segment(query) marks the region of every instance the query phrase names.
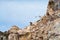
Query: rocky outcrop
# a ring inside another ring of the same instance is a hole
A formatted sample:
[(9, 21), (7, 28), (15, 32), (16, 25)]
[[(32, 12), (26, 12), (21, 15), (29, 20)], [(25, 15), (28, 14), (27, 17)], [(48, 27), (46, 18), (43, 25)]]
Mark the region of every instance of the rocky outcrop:
[(0, 40), (60, 40), (60, 0), (49, 0), (48, 7), (47, 6), (47, 11), (46, 15), (45, 15), (39, 20), (38, 20), (35, 22), (34, 23), (30, 22), (30, 25), (23, 29), (20, 29), (16, 26), (12, 26), (12, 28), (6, 32), (0, 32)]
[(1, 32), (0, 30), (0, 40), (8, 40), (8, 32)]
[(9, 32), (8, 39), (9, 40), (19, 40), (19, 36), (17, 32), (19, 29), (18, 27), (14, 25), (15, 26), (11, 26), (13, 27), (7, 32)]
[[(26, 28), (30, 30), (32, 37), (31, 35), (31, 37), (32, 39), (30, 40), (60, 40), (60, 0), (49, 0), (49, 3), (47, 9), (48, 7), (46, 15), (42, 17), (39, 21), (36, 22), (36, 24), (31, 25), (28, 27)], [(29, 28), (30, 26), (30, 29)]]

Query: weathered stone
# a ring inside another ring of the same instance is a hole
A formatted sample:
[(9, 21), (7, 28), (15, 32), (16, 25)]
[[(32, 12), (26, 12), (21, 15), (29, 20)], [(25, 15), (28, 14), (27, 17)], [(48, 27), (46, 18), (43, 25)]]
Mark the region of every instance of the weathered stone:
[(60, 0), (49, 0), (48, 7), (47, 6), (47, 11), (46, 15), (45, 15), (39, 20), (38, 20), (35, 22), (34, 23), (30, 22), (30, 25), (23, 29), (20, 29), (16, 26), (11, 26), (13, 27), (9, 30), (8, 31), (8, 32), (3, 33), (5, 32), (0, 32), (0, 40), (8, 40), (6, 39), (11, 40), (60, 40)]
[(0, 31), (0, 40), (8, 40), (8, 33), (5, 33)]

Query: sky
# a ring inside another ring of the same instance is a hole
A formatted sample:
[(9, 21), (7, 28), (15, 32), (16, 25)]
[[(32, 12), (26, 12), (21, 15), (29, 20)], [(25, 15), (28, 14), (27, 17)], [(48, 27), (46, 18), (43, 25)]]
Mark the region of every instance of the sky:
[(39, 16), (43, 16), (46, 12), (48, 3), (48, 0), (0, 0), (0, 31), (6, 31), (11, 28), (11, 26), (15, 25), (19, 27), (20, 28), (24, 28), (29, 25), (29, 22), (34, 22), (38, 20), (39, 18), (40, 20)]

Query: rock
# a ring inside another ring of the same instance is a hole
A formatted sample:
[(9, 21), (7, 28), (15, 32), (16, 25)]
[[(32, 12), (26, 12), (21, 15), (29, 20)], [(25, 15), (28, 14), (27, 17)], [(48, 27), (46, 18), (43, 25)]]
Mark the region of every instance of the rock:
[(6, 39), (11, 40), (60, 40), (60, 0), (49, 0), (49, 5), (48, 3), (47, 11), (46, 15), (45, 15), (40, 19), (35, 22), (34, 23), (30, 22), (30, 25), (23, 29), (21, 29), (16, 26), (12, 26), (12, 28), (6, 32), (0, 32), (0, 40), (5, 40), (3, 39), (8, 40)]
[(9, 33), (8, 40), (19, 40), (19, 35), (17, 31), (20, 29), (18, 27), (14, 25), (15, 26), (11, 26), (13, 27), (9, 30), (8, 31)]
[(18, 27), (14, 25), (15, 26), (11, 26), (13, 27), (9, 30), (7, 31), (10, 33), (18, 33), (16, 32), (20, 29)]
[(0, 40), (8, 40), (8, 33), (2, 32), (0, 30)]

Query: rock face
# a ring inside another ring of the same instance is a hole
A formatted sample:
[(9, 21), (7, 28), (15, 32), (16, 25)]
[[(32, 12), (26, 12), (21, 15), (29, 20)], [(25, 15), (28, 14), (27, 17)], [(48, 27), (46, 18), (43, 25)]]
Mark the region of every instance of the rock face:
[(8, 40), (8, 34), (9, 33), (5, 32), (4, 33), (0, 31), (0, 40)]
[(16, 26), (12, 26), (12, 27), (9, 31), (9, 33), (8, 40), (18, 40), (19, 37), (17, 31), (20, 29)]
[(6, 32), (4, 33), (5, 32), (0, 32), (0, 40), (60, 40), (60, 0), (49, 0), (48, 6), (47, 9), (46, 15), (44, 16), (39, 20), (38, 20), (35, 22), (34, 23), (30, 22), (30, 25), (23, 29), (20, 29), (16, 26), (12, 26), (12, 28)]

